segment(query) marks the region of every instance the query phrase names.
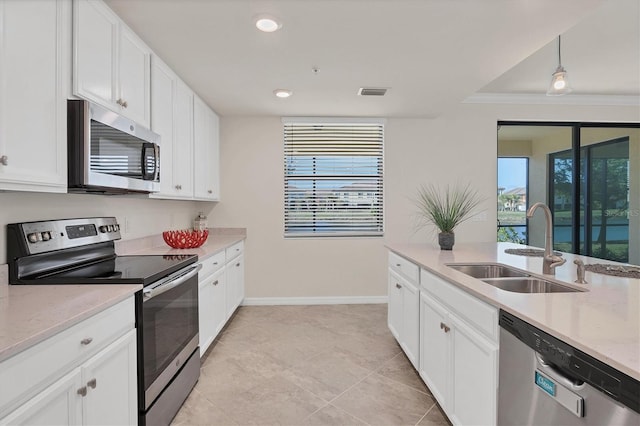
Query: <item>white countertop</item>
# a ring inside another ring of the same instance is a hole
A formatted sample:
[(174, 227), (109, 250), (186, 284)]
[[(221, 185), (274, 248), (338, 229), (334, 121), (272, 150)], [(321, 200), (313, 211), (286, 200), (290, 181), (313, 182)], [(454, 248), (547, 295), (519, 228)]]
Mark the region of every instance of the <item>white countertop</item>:
[(585, 278), (588, 283), (583, 285), (575, 284), (576, 270), (573, 260), (580, 259), (587, 263), (614, 263), (598, 259), (563, 253), (568, 262), (556, 269), (555, 277), (543, 276), (588, 292), (529, 294), (509, 292), (499, 289), (446, 266), (447, 263), (499, 262), (542, 276), (542, 258), (507, 254), (503, 252), (507, 248), (521, 248), (526, 246), (508, 243), (477, 243), (472, 244), (455, 244), (453, 251), (442, 251), (437, 247), (424, 244), (386, 244), (389, 249), (494, 306), (503, 309), (634, 378), (640, 381), (640, 280), (586, 272)]
[[(127, 298), (142, 289), (141, 285), (128, 284), (124, 285), (113, 284), (105, 285), (8, 285), (7, 265), (0, 265), (0, 362)], [(246, 238), (246, 234), (243, 229), (241, 232), (212, 232), (202, 247), (194, 249), (174, 249), (166, 245), (160, 236), (149, 237), (133, 240), (120, 241), (116, 244), (117, 254), (156, 255), (198, 254), (200, 261)]]
[(143, 287), (139, 285), (10, 285), (3, 281), (0, 285), (0, 362), (8, 358), (127, 298)]

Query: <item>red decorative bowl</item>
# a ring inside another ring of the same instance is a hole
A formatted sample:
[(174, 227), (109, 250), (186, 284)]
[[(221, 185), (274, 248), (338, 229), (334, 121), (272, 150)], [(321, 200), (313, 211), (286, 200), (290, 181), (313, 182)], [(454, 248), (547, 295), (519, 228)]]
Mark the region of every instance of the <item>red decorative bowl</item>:
[(207, 240), (209, 231), (207, 230), (202, 231), (190, 230), (177, 230), (175, 231), (167, 231), (163, 232), (163, 239), (171, 247), (180, 249), (195, 248), (200, 247)]

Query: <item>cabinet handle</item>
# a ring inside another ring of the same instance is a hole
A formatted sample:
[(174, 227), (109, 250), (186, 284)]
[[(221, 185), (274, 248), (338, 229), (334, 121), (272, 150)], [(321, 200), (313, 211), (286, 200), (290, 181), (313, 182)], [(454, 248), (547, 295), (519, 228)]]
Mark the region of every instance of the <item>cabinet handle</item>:
[(0, 157), (0, 164), (7, 166), (8, 164), (8, 156), (4, 155)]
[(95, 389), (97, 385), (97, 381), (95, 377), (87, 382), (87, 386), (93, 389)]
[(85, 346), (90, 344), (93, 340), (93, 338), (89, 337), (82, 339), (80, 343)]
[(402, 265), (398, 263), (396, 265), (397, 267), (401, 267)]
[(211, 194), (214, 192), (210, 189), (206, 191), (209, 193), (207, 194)]
[(182, 188), (182, 186), (180, 185), (175, 185), (175, 189), (177, 190), (181, 190)]
[(218, 262), (213, 262), (213, 265), (218, 265)]
[(396, 288), (400, 289), (403, 287), (398, 283), (395, 284)]
[(124, 108), (127, 108), (128, 106), (128, 102), (120, 98), (116, 102), (117, 104)]
[(85, 385), (77, 390), (77, 394), (83, 396), (81, 397), (85, 397), (87, 394), (87, 388)]
[(125, 109), (126, 108), (128, 107), (128, 102), (126, 101), (124, 101), (122, 105)]
[(239, 261), (238, 264), (237, 262), (235, 266), (237, 267), (241, 266), (240, 265)]
[(212, 283), (214, 286), (215, 286), (219, 284), (219, 280), (217, 280)]
[(445, 333), (448, 333), (450, 331), (450, 327), (445, 324), (441, 322), (440, 324), (440, 328), (444, 330)]

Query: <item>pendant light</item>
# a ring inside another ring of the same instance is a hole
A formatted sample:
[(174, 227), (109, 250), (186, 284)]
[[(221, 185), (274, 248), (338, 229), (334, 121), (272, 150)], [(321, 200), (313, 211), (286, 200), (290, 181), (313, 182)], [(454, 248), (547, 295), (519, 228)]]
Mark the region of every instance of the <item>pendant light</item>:
[(549, 96), (556, 96), (568, 94), (572, 91), (567, 78), (567, 73), (561, 63), (561, 37), (559, 34), (558, 39), (558, 66), (555, 71), (552, 75), (551, 83), (548, 90), (546, 94)]

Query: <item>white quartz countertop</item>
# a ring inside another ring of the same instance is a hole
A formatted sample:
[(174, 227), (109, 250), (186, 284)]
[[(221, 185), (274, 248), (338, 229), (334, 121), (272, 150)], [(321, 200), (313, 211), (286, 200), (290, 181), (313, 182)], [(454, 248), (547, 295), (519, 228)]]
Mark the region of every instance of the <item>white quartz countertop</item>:
[(139, 285), (10, 285), (5, 282), (0, 282), (0, 362), (16, 354), (129, 297), (143, 287)]
[(545, 276), (566, 285), (587, 290), (582, 292), (527, 294), (504, 291), (446, 266), (451, 263), (497, 262), (525, 270), (535, 275), (542, 276), (542, 257), (529, 257), (504, 253), (505, 248), (522, 248), (526, 246), (508, 243), (477, 243), (473, 244), (455, 244), (453, 251), (442, 251), (437, 247), (424, 244), (386, 244), (389, 249), (492, 305), (505, 310), (630, 376), (640, 381), (640, 280), (586, 272), (585, 277), (588, 284), (581, 285), (573, 283), (577, 277), (573, 259), (582, 259), (585, 264), (600, 263), (614, 263), (598, 259), (563, 253), (568, 262), (556, 269), (555, 277)]

